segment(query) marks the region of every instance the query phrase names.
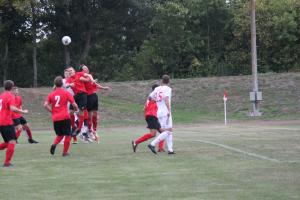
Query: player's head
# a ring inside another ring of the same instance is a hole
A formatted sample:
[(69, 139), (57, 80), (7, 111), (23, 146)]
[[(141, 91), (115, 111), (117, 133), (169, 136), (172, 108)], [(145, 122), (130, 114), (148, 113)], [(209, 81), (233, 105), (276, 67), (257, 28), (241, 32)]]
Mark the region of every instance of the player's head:
[(167, 75), (163, 75), (162, 78), (162, 83), (167, 85), (167, 83), (168, 85), (170, 81), (170, 77)]
[(153, 92), (155, 88), (159, 86), (158, 84), (153, 84), (152, 86), (152, 90)]
[(57, 76), (54, 80), (54, 85), (57, 87), (62, 87), (63, 83), (63, 78), (61, 76)]
[(15, 95), (18, 95), (19, 93), (18, 87), (17, 86), (13, 86), (12, 91)]
[(68, 69), (65, 69), (64, 72), (64, 76), (65, 78), (69, 78), (70, 77), (70, 73)]
[(89, 73), (89, 69), (86, 65), (82, 64), (80, 64), (80, 66), (79, 71), (83, 71), (85, 73)]
[(14, 82), (11, 80), (8, 80), (4, 81), (4, 82), (3, 86), (4, 84), (4, 89), (7, 91), (11, 91), (14, 85)]
[(75, 75), (76, 71), (75, 70), (72, 66), (68, 66), (70, 67), (67, 67), (68, 73), (69, 71), (69, 76), (71, 76)]

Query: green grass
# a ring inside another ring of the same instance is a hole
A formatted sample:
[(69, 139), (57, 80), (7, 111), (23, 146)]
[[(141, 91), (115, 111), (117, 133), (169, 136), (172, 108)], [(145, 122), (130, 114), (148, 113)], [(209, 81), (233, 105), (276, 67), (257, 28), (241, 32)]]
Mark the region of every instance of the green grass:
[[(249, 99), (249, 93), (252, 87), (252, 80), (251, 76), (235, 76), (233, 77), (217, 77), (186, 79), (177, 79), (171, 80), (171, 86), (173, 90), (172, 102), (174, 122), (179, 123), (219, 122), (223, 121), (223, 103), (222, 96), (225, 89), (228, 91), (229, 98), (227, 103), (229, 120), (238, 121), (250, 121), (254, 119), (249, 117), (249, 113), (252, 109), (252, 105)], [(112, 92), (99, 92), (101, 120), (103, 126), (135, 125), (144, 123), (143, 116), (143, 107), (147, 97), (150, 92), (152, 83), (159, 83), (156, 79), (146, 81), (122, 82), (116, 82), (102, 83), (112, 87)], [(260, 105), (263, 115), (257, 119), (266, 120), (292, 120), (300, 118), (299, 90), (300, 86), (300, 73), (287, 73), (283, 74), (259, 74), (259, 85), (260, 89), (263, 93), (263, 100)], [(46, 88), (28, 89), (19, 90), (24, 99), (24, 108), (28, 108), (30, 112), (26, 117), (31, 124), (36, 128), (50, 128), (46, 122), (50, 119), (50, 115), (46, 112), (42, 106), (47, 94), (51, 91), (51, 88)]]
[[(55, 155), (51, 156), (48, 151), (54, 136), (53, 132), (47, 131), (33, 131), (34, 137), (41, 142), (35, 145), (27, 144), (24, 135), (21, 136), (20, 145), (17, 145), (13, 162), (15, 166), (9, 169), (0, 168), (0, 186), (1, 200), (54, 199), (60, 200), (65, 199), (133, 199), (180, 199), (233, 200), (237, 199), (246, 200), (267, 200), (300, 199), (300, 158), (299, 139), (300, 125), (296, 123), (271, 122), (267, 123), (246, 123), (232, 124), (227, 127), (216, 123), (207, 125), (197, 124), (176, 127), (174, 134), (174, 145), (177, 155), (169, 156), (165, 153), (156, 156), (147, 149), (145, 144), (139, 145), (137, 153), (132, 152), (130, 141), (148, 131), (141, 126), (129, 127), (102, 128), (100, 132), (101, 138), (100, 144), (82, 144), (72, 145), (70, 150), (71, 156), (65, 158), (61, 157), (62, 145), (58, 147)], [(204, 141), (224, 145), (238, 149), (242, 151), (278, 160), (280, 162), (270, 161), (203, 142)], [(0, 152), (0, 159), (4, 160), (4, 152)]]

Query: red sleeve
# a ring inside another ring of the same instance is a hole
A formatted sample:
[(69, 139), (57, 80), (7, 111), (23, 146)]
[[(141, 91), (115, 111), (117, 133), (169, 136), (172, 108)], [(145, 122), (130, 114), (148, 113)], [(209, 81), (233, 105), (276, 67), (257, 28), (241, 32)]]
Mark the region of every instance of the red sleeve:
[(22, 106), (22, 97), (20, 95), (20, 106)]

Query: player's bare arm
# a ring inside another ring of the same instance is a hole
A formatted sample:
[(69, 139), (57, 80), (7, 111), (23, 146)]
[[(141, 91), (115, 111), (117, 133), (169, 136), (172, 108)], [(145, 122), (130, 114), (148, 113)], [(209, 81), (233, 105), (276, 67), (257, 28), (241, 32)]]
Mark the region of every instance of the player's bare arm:
[(165, 97), (165, 103), (167, 107), (168, 111), (168, 116), (170, 116), (171, 110), (170, 104), (169, 101), (169, 97), (167, 97), (169, 96)]
[(95, 83), (98, 89), (101, 89), (111, 91), (112, 90), (111, 87), (107, 86), (103, 86), (98, 83)]
[(74, 102), (72, 105), (74, 109), (74, 111), (78, 111), (78, 105)]
[(52, 108), (49, 102), (47, 100), (44, 104), (45, 109), (50, 112), (52, 112)]
[(25, 110), (17, 108), (16, 106), (11, 105), (10, 108), (10, 110), (17, 113), (26, 114), (28, 113), (28, 111), (26, 108)]

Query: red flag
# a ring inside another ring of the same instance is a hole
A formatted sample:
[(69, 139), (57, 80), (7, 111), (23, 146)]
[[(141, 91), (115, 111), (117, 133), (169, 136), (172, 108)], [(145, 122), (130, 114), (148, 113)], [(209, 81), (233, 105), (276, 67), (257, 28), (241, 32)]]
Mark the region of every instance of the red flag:
[(226, 101), (227, 101), (228, 97), (227, 91), (225, 90), (224, 89), (223, 100)]

